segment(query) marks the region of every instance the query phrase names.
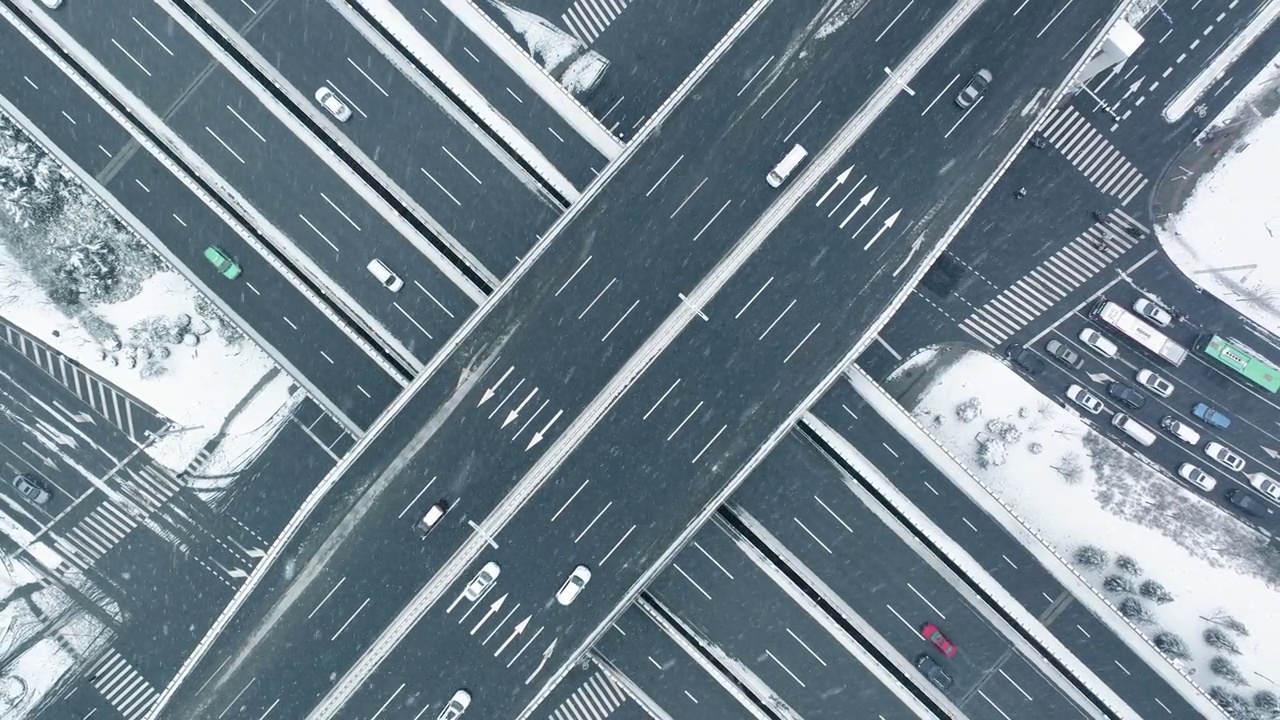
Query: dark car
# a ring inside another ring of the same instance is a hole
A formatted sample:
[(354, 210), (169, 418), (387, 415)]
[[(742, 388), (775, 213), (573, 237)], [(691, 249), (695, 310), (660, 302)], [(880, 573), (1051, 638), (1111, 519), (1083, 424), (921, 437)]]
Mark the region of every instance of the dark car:
[(1006, 355), (1009, 359), (1012, 362), (1030, 375), (1039, 375), (1045, 368), (1045, 364), (1042, 358), (1037, 355), (1032, 349), (1016, 344), (1011, 344), (1006, 350)]
[(1136, 389), (1122, 382), (1113, 381), (1108, 389), (1108, 394), (1116, 400), (1133, 409), (1138, 410), (1144, 407), (1146, 400), (1145, 396)]
[(1247, 491), (1239, 488), (1233, 488), (1226, 491), (1225, 496), (1228, 502), (1245, 513), (1257, 517), (1261, 517), (1266, 514), (1267, 509), (1263, 503)]
[(1083, 366), (1083, 360), (1080, 355), (1060, 341), (1056, 340), (1050, 340), (1045, 347), (1046, 351), (1064, 364), (1077, 370)]
[(952, 687), (954, 680), (937, 661), (927, 654), (921, 654), (916, 659), (915, 666), (925, 677), (932, 684), (939, 689), (945, 691)]

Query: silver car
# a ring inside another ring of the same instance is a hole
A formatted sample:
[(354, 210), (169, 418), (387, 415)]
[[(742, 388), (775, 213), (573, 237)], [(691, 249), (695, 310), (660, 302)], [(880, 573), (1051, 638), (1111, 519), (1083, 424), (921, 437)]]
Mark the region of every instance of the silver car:
[(500, 566), (496, 563), (491, 561), (486, 563), (475, 577), (467, 586), (464, 591), (464, 597), (470, 601), (476, 601), (489, 589), (500, 574)]
[(43, 488), (37, 480), (31, 476), (23, 474), (18, 474), (13, 478), (12, 483), (19, 493), (34, 504), (44, 506), (50, 498), (49, 492)]
[(989, 70), (981, 68), (971, 79), (956, 97), (955, 102), (961, 109), (968, 109), (976, 103), (992, 80), (992, 76)]
[(471, 701), (471, 697), (468, 691), (459, 689), (455, 692), (438, 717), (438, 720), (456, 720), (462, 717), (463, 713), (467, 710)]
[(315, 98), (317, 102), (340, 122), (346, 122), (351, 116), (351, 109), (337, 96), (335, 92), (326, 86), (322, 86), (315, 93)]

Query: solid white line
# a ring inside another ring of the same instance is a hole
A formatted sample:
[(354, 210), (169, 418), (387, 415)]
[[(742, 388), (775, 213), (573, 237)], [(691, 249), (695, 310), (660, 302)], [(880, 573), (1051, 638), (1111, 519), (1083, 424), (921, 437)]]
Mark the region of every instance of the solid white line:
[(669, 219), (673, 219), (687, 203), (698, 191), (709, 178), (705, 177), (686, 198), (681, 203), (671, 215)]
[(1025, 696), (1028, 701), (1033, 701), (1033, 699), (1022, 687), (1006, 674), (1002, 668), (998, 669), (1000, 674)]
[(693, 238), (692, 241), (697, 241), (702, 234), (711, 226), (720, 215), (732, 202), (727, 200), (715, 214), (700, 230)]
[(681, 379), (677, 379), (648, 411), (642, 418), (642, 420), (646, 420), (666, 398), (669, 394), (681, 381)]
[(730, 579), (734, 579), (734, 576), (725, 568), (707, 551), (695, 540), (692, 544), (706, 557)]
[(554, 296), (559, 296), (564, 289), (566, 288), (579, 273), (591, 260), (593, 256), (588, 256), (583, 262), (556, 292)]
[(433, 176), (423, 168), (420, 167), (421, 172), (425, 175), (443, 192), (452, 200), (454, 201), (456, 205), (461, 206), (460, 201), (451, 193)]
[(674, 169), (683, 159), (684, 155), (682, 154), (668, 169), (660, 178), (649, 190), (645, 195), (647, 198), (661, 184)]
[(615, 277), (609, 282), (583, 311), (578, 317), (580, 321), (585, 315), (613, 284), (616, 283), (617, 278)]
[(822, 499), (815, 495), (814, 494), (814, 499), (835, 519), (849, 532), (852, 533), (852, 528), (829, 507)]
[(590, 481), (589, 479), (584, 481), (556, 512), (550, 520), (550, 522), (554, 522), (559, 516), (571, 503)]
[(768, 66), (777, 55), (770, 57), (743, 86), (737, 94), (737, 96), (741, 96), (754, 81)]
[(336, 252), (339, 252), (338, 248), (315, 226), (303, 215), (299, 212), (299, 217), (315, 232)]
[(245, 164), (245, 160), (237, 153), (213, 131), (207, 126), (204, 128), (229, 152), (238, 160), (243, 164)]
[(825, 667), (828, 664), (788, 627), (785, 631), (811, 654), (815, 659)]
[(404, 689), (405, 685), (403, 682), (391, 695), (375, 713), (371, 716), (370, 720), (376, 720), (386, 708), (400, 693)]
[(1011, 720), (1011, 718), (997, 705), (988, 697), (985, 694), (982, 690), (978, 690), (978, 694), (981, 696), (1007, 720)]
[(429, 482), (424, 486), (404, 508), (396, 518), (402, 518), (408, 511), (420, 498), (436, 479), (434, 475)]
[(711, 596), (695, 581), (676, 563), (672, 563), (672, 566), (701, 593), (710, 601)]
[(833, 554), (833, 551), (823, 542), (801, 521), (797, 518), (793, 516), (793, 521), (797, 524), (820, 546), (829, 554)]
[(328, 204), (340, 214), (358, 231), (362, 231), (362, 229), (342, 210), (331, 200), (327, 196), (323, 191), (319, 194)]
[(430, 339), (434, 339), (432, 335), (396, 302), (393, 302), (393, 306), (398, 310), (425, 335)]
[(385, 96), (389, 98), (389, 93), (375, 81), (357, 64), (348, 56), (348, 62), (367, 80)]
[(259, 138), (259, 141), (266, 142), (265, 138), (234, 109), (230, 105), (226, 105), (227, 109), (239, 120)]
[(444, 312), (452, 319), (455, 315), (447, 309), (438, 299), (419, 282), (415, 280), (414, 284), (425, 294)]
[(696, 462), (709, 448), (714, 443), (727, 427), (725, 424), (708, 442), (691, 461), (691, 464)]
[(638, 305), (639, 300), (637, 299), (627, 310), (614, 324), (605, 335), (601, 338), (601, 342), (604, 342), (611, 334), (626, 318), (633, 310), (636, 305)]
[(783, 98), (796, 83), (799, 80), (793, 80), (771, 105), (766, 109), (765, 113), (760, 117), (762, 121)]
[(111, 42), (149, 77), (153, 76), (152, 75), (149, 70), (113, 38), (112, 37)]
[(614, 501), (610, 501), (605, 507), (601, 509), (591, 521), (578, 535), (574, 540), (575, 544), (589, 531), (603, 514), (610, 508)]
[(131, 18), (135, 24), (139, 27), (163, 49), (171, 56), (174, 56), (174, 53), (135, 17), (131, 16)]
[(820, 99), (811, 109), (792, 129), (784, 138), (783, 143), (787, 142), (792, 136), (809, 118), (816, 109), (823, 103)]
[[(636, 526), (632, 525), (627, 531), (615, 544), (603, 558), (599, 561), (598, 566), (602, 566), (611, 556), (617, 549), (629, 536), (634, 530)], [(623, 632), (619, 628), (619, 630), (624, 636), (626, 632)]]
[(757, 291), (733, 318), (738, 319), (747, 309), (761, 293), (773, 281), (774, 277), (770, 277)]
[(875, 39), (873, 42), (878, 42), (896, 23), (909, 8), (913, 4), (914, 0), (910, 0), (900, 11), (896, 17), (887, 25)]
[(798, 683), (802, 688), (806, 686), (800, 679), (769, 650), (766, 650), (766, 654), (780, 667)]
[(349, 624), (364, 608), (370, 600), (370, 598), (366, 598), (360, 606), (347, 620), (331, 638), (331, 642), (337, 638), (345, 629)]
[(939, 610), (909, 582), (906, 582), (908, 588), (915, 594), (941, 618), (945, 621), (946, 616)]
[(697, 411), (701, 408), (705, 401), (700, 401), (695, 407), (673, 431), (665, 440), (669, 442), (680, 430)]
[(786, 364), (791, 358), (807, 341), (816, 330), (820, 327), (821, 323), (817, 323), (800, 342), (784, 359), (784, 364)]
[(441, 149), (452, 159), (479, 184), (483, 184), (481, 180), (468, 168), (444, 146), (442, 144)]
[(784, 316), (788, 313), (792, 306), (797, 302), (794, 298), (791, 302), (773, 322), (768, 327), (758, 339), (758, 340), (762, 340)]

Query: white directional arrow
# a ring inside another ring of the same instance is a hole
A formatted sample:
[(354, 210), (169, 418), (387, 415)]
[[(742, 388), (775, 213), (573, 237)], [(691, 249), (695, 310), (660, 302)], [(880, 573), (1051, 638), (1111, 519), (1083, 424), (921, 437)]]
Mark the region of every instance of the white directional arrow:
[(1274, 460), (1280, 459), (1280, 454), (1276, 451), (1264, 446), (1260, 446), (1263, 452), (1270, 456)]
[(492, 603), (488, 609), (469, 633), (471, 635), (475, 635), (476, 633), (485, 622), (501, 608), (508, 594), (504, 594)]
[(1112, 377), (1106, 373), (1087, 373), (1088, 377), (1094, 382), (1102, 384), (1106, 384), (1115, 381)]
[(895, 277), (904, 269), (922, 244), (923, 235), (917, 237), (915, 241), (912, 244), (908, 255), (894, 271), (891, 276)]
[(75, 413), (70, 413), (69, 417), (76, 422), (83, 423), (96, 424), (96, 422), (90, 414), (82, 412), (77, 412)]
[(526, 448), (527, 451), (540, 442), (553, 424), (554, 424), (563, 413), (563, 410), (559, 410), (548, 422), (543, 428), (534, 434)]
[(495, 395), (498, 388), (512, 372), (514, 368), (512, 366), (498, 379), (494, 385), (487, 389), (485, 391), (478, 405), (481, 406), (489, 400)]
[(553, 652), (559, 638), (553, 640), (543, 653), (540, 661), (538, 665), (526, 680), (524, 684), (528, 685), (540, 672)]
[(496, 658), (516, 637), (524, 632), (530, 622), (531, 616), (527, 616), (514, 627), (509, 635), (493, 654)]
[(535, 396), (538, 391), (536, 386), (531, 392), (516, 408), (509, 412), (508, 416), (502, 424), (502, 427), (505, 427), (515, 420), (518, 416), (520, 412), (531, 399)]
[(815, 207), (820, 206), (831, 194), (836, 188), (845, 183), (849, 176), (853, 168), (851, 165), (850, 167), (838, 175), (831, 186), (821, 197), (817, 202)]
[(878, 187), (872, 189), (859, 199), (858, 203), (845, 219), (840, 223), (839, 228), (844, 228), (846, 224), (850, 221), (857, 212), (868, 205), (872, 199)]
[(892, 227), (900, 215), (901, 208), (883, 221), (882, 225), (868, 242), (864, 245), (863, 249), (864, 251), (870, 248), (873, 243), (887, 230)]
[(1133, 82), (1127, 89), (1121, 99), (1122, 101), (1138, 90), (1145, 79), (1145, 74), (1143, 77)]

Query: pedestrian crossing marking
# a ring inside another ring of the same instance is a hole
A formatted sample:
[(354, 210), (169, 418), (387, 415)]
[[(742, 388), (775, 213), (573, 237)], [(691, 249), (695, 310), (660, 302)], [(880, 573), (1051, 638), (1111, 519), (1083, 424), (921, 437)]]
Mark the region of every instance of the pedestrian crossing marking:
[(576, 690), (549, 715), (550, 720), (602, 720), (627, 701), (627, 696), (609, 677), (600, 671), (596, 671)]
[(1096, 187), (1104, 193), (1119, 198), (1121, 205), (1128, 205), (1148, 183), (1148, 179), (1135, 167), (1082, 115), (1072, 105), (1052, 110), (1041, 126), (1041, 134), (1052, 145)]
[(118, 653), (113, 648), (94, 667), (90, 672), (89, 677), (91, 683), (116, 710), (127, 720), (136, 720), (144, 716), (154, 703), (157, 696), (155, 688), (148, 682)]
[(601, 35), (608, 27), (628, 6), (630, 0), (577, 0), (561, 17), (563, 23), (578, 40), (588, 45)]
[(1021, 278), (970, 314), (959, 327), (983, 344), (992, 347), (999, 346), (1120, 257), (1139, 241), (1123, 229), (1140, 227), (1134, 219), (1118, 210), (1110, 214), (1104, 222), (1093, 225)]

